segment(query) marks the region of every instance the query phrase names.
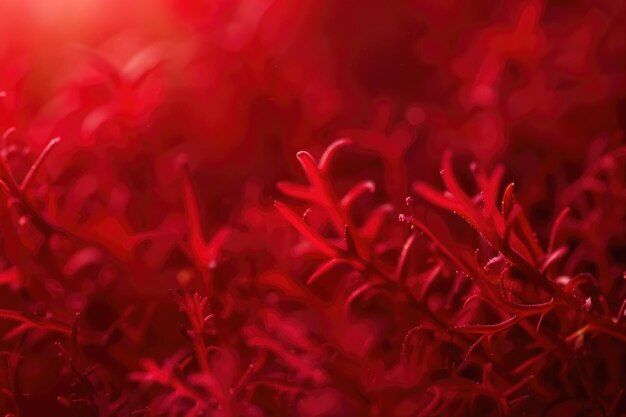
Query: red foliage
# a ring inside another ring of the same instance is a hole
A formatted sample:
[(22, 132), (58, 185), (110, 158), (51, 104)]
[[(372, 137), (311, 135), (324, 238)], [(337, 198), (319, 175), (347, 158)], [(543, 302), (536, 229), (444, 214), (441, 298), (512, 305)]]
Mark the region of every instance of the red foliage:
[(621, 1), (450, 1), (434, 0), (362, 1), (254, 0), (91, 2), (2, 2), (0, 14), (0, 278), (0, 416), (332, 417), (337, 416), (626, 416), (626, 182), (624, 132), (626, 88), (626, 9)]

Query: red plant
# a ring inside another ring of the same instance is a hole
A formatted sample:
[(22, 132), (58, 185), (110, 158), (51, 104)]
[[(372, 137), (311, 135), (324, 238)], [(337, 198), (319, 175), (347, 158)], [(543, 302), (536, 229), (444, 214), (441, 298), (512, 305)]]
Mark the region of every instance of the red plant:
[(336, 417), (341, 416), (625, 416), (626, 373), (626, 194), (624, 124), (626, 49), (623, 4), (613, 1), (395, 1), (219, 0), (91, 2), (4, 2), (0, 8), (0, 310), (0, 416)]
[[(403, 241), (373, 241), (368, 225), (379, 224), (377, 211), (369, 218), (365, 217), (362, 232), (349, 221), (348, 211), (358, 193), (374, 189), (370, 182), (358, 185), (340, 200), (335, 197), (327, 174), (329, 157), (344, 140), (329, 146), (318, 165), (307, 152), (298, 155), (312, 186), (308, 190), (289, 184), (278, 185), (288, 195), (311, 202), (326, 209), (328, 222), (335, 225), (335, 238), (323, 235), (281, 203), (277, 203), (278, 210), (310, 243), (311, 250), (330, 257), (306, 281), (311, 284), (343, 263), (348, 265), (362, 277), (352, 285), (341, 302), (345, 314), (358, 297), (376, 297), (376, 288), (384, 299), (393, 300), (393, 310), (405, 310), (401, 317), (411, 310), (420, 317), (418, 326), (406, 331), (389, 323), (388, 340), (404, 340), (400, 360), (415, 338), (425, 332), (433, 339), (419, 347), (421, 354), (397, 365), (385, 382), (379, 381), (374, 391), (398, 384), (433, 397), (421, 405), (426, 408), (425, 415), (479, 413), (474, 404), (477, 398), (490, 398), (501, 415), (545, 412), (557, 406), (553, 399), (566, 398), (577, 407), (599, 415), (613, 415), (621, 398), (624, 382), (621, 371), (603, 361), (608, 357), (619, 363), (623, 355), (626, 330), (621, 321), (624, 311), (624, 289), (603, 293), (600, 279), (584, 271), (582, 264), (565, 273), (560, 267), (571, 248), (555, 245), (563, 239), (561, 229), (569, 213), (567, 207), (558, 215), (549, 234), (548, 250), (544, 251), (514, 195), (512, 183), (504, 189), (499, 208), (502, 168), (498, 166), (490, 176), (478, 168), (473, 168), (477, 186), (476, 196), (467, 195), (454, 175), (451, 153), (444, 154), (441, 173), (448, 191), (440, 193), (424, 183), (415, 183), (416, 193), (428, 202), (461, 217), (478, 233), (477, 240), (469, 236), (453, 242), (446, 227), (419, 217), (413, 199), (408, 200), (409, 214), (400, 214), (400, 220), (408, 223), (433, 244), (430, 248), (414, 249), (419, 236), (414, 231)], [(379, 345), (363, 346), (362, 356), (378, 360), (383, 356)], [(433, 348), (446, 355), (444, 366), (433, 360)], [(607, 381), (593, 380), (593, 374), (606, 371)], [(424, 261), (411, 261), (412, 257), (431, 259), (427, 265), (412, 269)], [(482, 376), (471, 374), (476, 366), (490, 371)], [(396, 249), (390, 265), (385, 254)], [(553, 380), (555, 373), (568, 381)], [(343, 343), (364, 343), (350, 338)], [(324, 230), (324, 222), (318, 223), (318, 230)], [(414, 397), (415, 407), (423, 400)], [(621, 154), (619, 149), (608, 157)]]

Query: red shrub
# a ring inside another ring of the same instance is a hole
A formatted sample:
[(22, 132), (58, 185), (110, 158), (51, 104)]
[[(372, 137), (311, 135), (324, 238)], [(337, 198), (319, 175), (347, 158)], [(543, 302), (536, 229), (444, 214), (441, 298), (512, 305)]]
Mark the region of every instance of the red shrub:
[(623, 4), (612, 1), (337, 1), (253, 0), (92, 2), (4, 2), (0, 8), (0, 195), (0, 411), (7, 416), (418, 416), (506, 415), (515, 416), (605, 416), (626, 414), (625, 241), (626, 192), (624, 130), (626, 43)]

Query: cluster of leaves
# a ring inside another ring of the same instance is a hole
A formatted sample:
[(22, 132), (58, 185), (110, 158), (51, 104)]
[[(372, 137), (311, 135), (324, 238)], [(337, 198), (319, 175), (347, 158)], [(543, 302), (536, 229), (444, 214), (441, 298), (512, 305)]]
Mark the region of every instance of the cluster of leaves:
[[(350, 140), (342, 139), (331, 144), (317, 162), (308, 152), (297, 153), (309, 184), (278, 183), (280, 191), (305, 205), (304, 216), (278, 201), (273, 211), (254, 204), (245, 209), (238, 228), (225, 228), (206, 242), (191, 178), (184, 181), (189, 235), (185, 245), (211, 301), (195, 292), (181, 291), (173, 295), (185, 322), (178, 330), (188, 345), (157, 359), (144, 356), (149, 331), (155, 328), (154, 306), (136, 321), (131, 307), (104, 324), (105, 306), (91, 302), (84, 315), (64, 320), (61, 311), (37, 311), (27, 314), (9, 309), (1, 310), (2, 318), (18, 323), (4, 338), (19, 341), (7, 356), (7, 385), (4, 392), (18, 411), (23, 380), (17, 377), (22, 353), (52, 339), (70, 390), (56, 399), (71, 410), (108, 416), (131, 414), (198, 416), (264, 415), (269, 410), (296, 408), (302, 415), (535, 415), (568, 415), (575, 411), (593, 415), (613, 415), (623, 408), (626, 292), (621, 262), (606, 260), (613, 240), (624, 234), (614, 220), (624, 216), (624, 148), (611, 149), (587, 167), (580, 178), (563, 191), (565, 207), (555, 215), (551, 227), (536, 235), (515, 195), (513, 183), (502, 187), (503, 169), (499, 166), (489, 173), (472, 164), (473, 185), (461, 186), (450, 153), (443, 154), (441, 174), (446, 191), (441, 192), (426, 183), (416, 182), (404, 207), (376, 203), (374, 181), (362, 181), (339, 194), (331, 175), (333, 161)], [(17, 183), (6, 164), (2, 186), (15, 235), (12, 241), (22, 256), (50, 257), (56, 239), (81, 239), (40, 214), (29, 197), (28, 187), (56, 140), (37, 158), (23, 180)], [(289, 258), (255, 274), (236, 267), (250, 257), (277, 257), (286, 252)], [(93, 261), (83, 250), (66, 262), (64, 268), (81, 269)], [(106, 366), (127, 366), (128, 383), (116, 384)], [(468, 230), (426, 208), (429, 204), (464, 220)], [(12, 268), (3, 273), (3, 282), (16, 285), (25, 268)], [(262, 250), (245, 242), (252, 237), (266, 236), (270, 249)], [(299, 233), (276, 237), (272, 235), (285, 228), (279, 215)], [(191, 279), (189, 270), (179, 271), (181, 286)], [(142, 389), (127, 387), (135, 380)], [(592, 232), (607, 229), (602, 238)]]
[(27, 6), (9, 2), (0, 17), (0, 283), (0, 415), (12, 417), (48, 416), (168, 417), (505, 416), (624, 416), (626, 376), (626, 184), (624, 134), (625, 7), (616, 1), (497, 1), (330, 1), (293, 0), (139, 1), (135, 13), (114, 3), (100, 11), (102, 26), (83, 23), (81, 39), (34, 24), (30, 36), (10, 36), (29, 26)]
[[(544, 250), (515, 196), (512, 183), (502, 190), (503, 167), (496, 167), (490, 174), (472, 165), (475, 193), (466, 192), (455, 176), (451, 153), (443, 154), (441, 175), (447, 191), (439, 192), (426, 183), (414, 183), (416, 198), (465, 219), (474, 233), (458, 233), (409, 198), (399, 220), (412, 226), (410, 234), (379, 237), (380, 214), (390, 208), (384, 204), (366, 216), (361, 227), (355, 227), (350, 215), (354, 201), (364, 193), (374, 191), (373, 183), (360, 183), (337, 200), (328, 175), (328, 160), (342, 141), (332, 144), (317, 164), (307, 152), (298, 155), (312, 187), (306, 188), (289, 184), (278, 185), (286, 194), (321, 207), (326, 213), (325, 220), (307, 221), (289, 209), (277, 202), (278, 211), (310, 242), (309, 249), (330, 258), (312, 273), (306, 284), (313, 285), (319, 280), (329, 280), (335, 285), (342, 285), (354, 271), (357, 275), (340, 296), (344, 314), (350, 317), (350, 310), (367, 311), (364, 317), (355, 312), (353, 320), (371, 325), (361, 341), (344, 329), (338, 346), (353, 343), (352, 360), (362, 363), (361, 374), (352, 377), (361, 381), (364, 396), (371, 398), (399, 387), (403, 389), (383, 413), (398, 415), (459, 415), (495, 413), (501, 415), (570, 415), (575, 411), (591, 415), (613, 415), (623, 407), (624, 363), (626, 332), (623, 321), (626, 304), (623, 271), (594, 274), (606, 260), (610, 235), (595, 244), (601, 245), (595, 256), (578, 257), (586, 245), (569, 240), (602, 227), (603, 210), (610, 209), (601, 202), (623, 187), (623, 170), (618, 167), (623, 147), (608, 153), (590, 168), (568, 191), (570, 204), (589, 198), (593, 203), (581, 209), (563, 208), (544, 237)], [(390, 311), (370, 316), (376, 299)], [(417, 325), (407, 331), (406, 322), (398, 317), (415, 316)], [(396, 362), (386, 362), (395, 352), (390, 346), (402, 346)], [(597, 186), (593, 191), (579, 185), (591, 182)], [(332, 272), (345, 264), (350, 271)], [(334, 231), (327, 230), (325, 222), (334, 225)], [(608, 183), (617, 184), (612, 192)]]

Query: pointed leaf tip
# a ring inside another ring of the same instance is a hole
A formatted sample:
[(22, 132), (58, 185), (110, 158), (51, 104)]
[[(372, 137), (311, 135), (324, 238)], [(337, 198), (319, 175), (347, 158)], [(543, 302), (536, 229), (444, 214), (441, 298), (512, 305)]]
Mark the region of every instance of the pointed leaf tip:
[(515, 184), (512, 182), (507, 185), (503, 194), (501, 205), (501, 210), (505, 220), (509, 215), (512, 209), (514, 202), (514, 193), (513, 189)]
[(351, 139), (347, 138), (343, 138), (335, 141), (330, 144), (326, 149), (322, 155), (319, 162), (319, 166), (320, 170), (325, 171), (329, 169), (330, 163), (335, 155), (338, 149), (347, 145), (351, 145), (353, 143)]

